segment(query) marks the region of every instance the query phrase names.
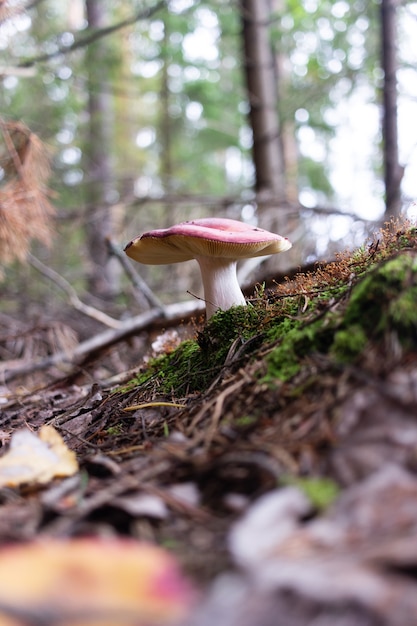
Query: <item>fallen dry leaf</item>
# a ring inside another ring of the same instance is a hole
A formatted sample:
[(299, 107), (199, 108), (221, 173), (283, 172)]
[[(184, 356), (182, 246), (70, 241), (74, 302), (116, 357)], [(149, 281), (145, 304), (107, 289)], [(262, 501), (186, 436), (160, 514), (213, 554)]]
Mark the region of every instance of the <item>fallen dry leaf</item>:
[(192, 594), (190, 585), (182, 576), (174, 559), (165, 551), (152, 545), (131, 540), (86, 538), (67, 540), (47, 540), (7, 547), (0, 550), (0, 626), (22, 626), (27, 623), (62, 624), (69, 626), (170, 626), (185, 616), (191, 606)]
[(295, 602), (306, 598), (321, 605), (328, 603), (334, 606), (361, 606), (376, 620), (365, 624), (414, 624), (417, 613), (417, 600), (413, 575), (417, 560), (417, 480), (413, 474), (395, 465), (386, 465), (383, 469), (373, 474), (361, 483), (345, 490), (322, 517), (308, 519), (309, 505), (303, 493), (295, 487), (282, 488), (261, 496), (234, 525), (229, 536), (229, 547), (235, 561), (248, 575), (257, 588), (268, 595), (284, 591), (294, 593)]
[(9, 449), (0, 460), (0, 487), (14, 487), (24, 484), (44, 484), (56, 477), (70, 476), (78, 472), (78, 464), (74, 452), (68, 449), (59, 433), (51, 426), (46, 425), (40, 428), (38, 435), (27, 429), (22, 429), (15, 432), (12, 436)]

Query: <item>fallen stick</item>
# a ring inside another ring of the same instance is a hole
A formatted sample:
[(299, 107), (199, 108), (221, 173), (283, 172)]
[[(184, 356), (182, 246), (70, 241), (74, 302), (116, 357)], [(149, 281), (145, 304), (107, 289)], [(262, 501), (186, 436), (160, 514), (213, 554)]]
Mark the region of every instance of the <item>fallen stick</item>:
[(47, 266), (29, 252), (27, 255), (28, 262), (40, 273), (51, 281), (67, 294), (70, 303), (73, 307), (75, 309), (87, 316), (94, 319), (102, 324), (114, 329), (121, 328), (123, 323), (116, 319), (109, 316), (96, 308), (86, 304), (80, 300), (75, 290), (70, 283), (53, 269)]
[(8, 382), (20, 376), (29, 374), (33, 372), (47, 369), (51, 367), (62, 367), (80, 365), (88, 357), (98, 351), (108, 347), (130, 336), (136, 332), (146, 329), (158, 320), (164, 323), (179, 320), (183, 317), (187, 317), (201, 313), (204, 308), (204, 302), (189, 301), (181, 303), (175, 303), (164, 307), (164, 316), (159, 309), (153, 309), (125, 321), (116, 329), (110, 329), (96, 335), (80, 343), (72, 351), (60, 351), (40, 360), (20, 363), (16, 364), (16, 361), (2, 363), (0, 369), (2, 382)]

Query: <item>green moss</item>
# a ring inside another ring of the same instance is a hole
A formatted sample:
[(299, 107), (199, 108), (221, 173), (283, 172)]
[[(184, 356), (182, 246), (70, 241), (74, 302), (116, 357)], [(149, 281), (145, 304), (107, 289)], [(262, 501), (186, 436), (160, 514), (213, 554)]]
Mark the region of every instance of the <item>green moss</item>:
[(108, 428), (107, 427), (106, 434), (108, 434), (110, 436), (117, 436), (123, 433), (123, 426), (120, 424), (115, 424), (115, 425)]
[(326, 478), (307, 478), (291, 477), (283, 481), (286, 484), (294, 485), (299, 487), (312, 503), (315, 508), (321, 510), (328, 508), (334, 501), (337, 497), (340, 491), (339, 486), (333, 480)]
[(389, 329), (396, 329), (404, 340), (409, 333), (410, 329), (415, 328), (417, 323), (417, 263), (415, 258), (407, 254), (403, 254), (379, 266), (357, 285), (353, 291), (344, 318), (344, 325), (346, 329), (359, 324), (368, 336), (376, 338)]
[(277, 346), (273, 348), (265, 360), (267, 369), (264, 381), (269, 383), (274, 379), (287, 381), (299, 372), (304, 363), (304, 358), (315, 353), (325, 354), (339, 362), (351, 362), (362, 354), (370, 340), (380, 338), (388, 332), (394, 332), (403, 346), (410, 348), (417, 345), (417, 261), (412, 255), (402, 254), (369, 271), (353, 288), (345, 308), (341, 307), (335, 311), (328, 309), (323, 316), (318, 315), (316, 320), (304, 325), (299, 321), (283, 321), (268, 332), (268, 336), (273, 336), (279, 341)]
[(205, 348), (215, 347), (217, 350), (219, 346), (230, 345), (238, 336), (245, 340), (251, 337), (259, 330), (263, 323), (265, 316), (265, 312), (262, 308), (249, 305), (245, 306), (233, 307), (226, 311), (219, 311), (214, 315), (209, 320), (198, 338), (200, 345)]
[(363, 328), (357, 324), (353, 324), (347, 329), (341, 329), (335, 333), (334, 338), (330, 351), (333, 356), (339, 361), (348, 363), (353, 361), (364, 349), (368, 341), (367, 336)]
[(170, 394), (180, 397), (192, 392), (205, 390), (219, 373), (235, 341), (240, 340), (237, 349), (259, 332), (263, 315), (252, 306), (245, 307), (234, 307), (227, 311), (220, 311), (213, 316), (202, 330), (198, 334), (196, 340), (185, 340), (176, 350), (169, 354), (150, 361), (143, 383), (147, 383), (151, 378), (153, 385), (157, 388), (159, 393)]
[(275, 348), (268, 356), (266, 360), (267, 367), (267, 371), (261, 382), (269, 383), (276, 379), (284, 381), (289, 380), (299, 372), (301, 365), (293, 346), (290, 342), (287, 341)]
[(303, 357), (309, 354), (320, 352), (327, 352), (332, 342), (334, 330), (333, 319), (330, 315), (327, 320), (320, 318), (314, 322), (304, 325), (299, 321), (283, 336), (280, 342), (268, 355), (265, 360), (267, 367), (267, 371), (263, 380), (268, 383), (274, 379), (278, 379), (282, 381), (287, 381), (300, 371), (303, 364)]
[(252, 426), (257, 423), (258, 419), (258, 418), (253, 415), (244, 415), (239, 417), (234, 420), (234, 425), (239, 428), (245, 429)]
[(206, 384), (206, 380), (207, 376), (206, 372), (207, 368), (203, 358), (202, 351), (196, 341), (192, 340), (186, 340), (174, 351), (150, 362), (149, 367), (153, 371), (154, 384), (162, 393), (180, 396), (196, 389), (200, 386)]
[(396, 299), (389, 303), (387, 314), (388, 321), (395, 328), (400, 341), (404, 346), (410, 348), (417, 345), (417, 286), (415, 286), (403, 293)]
[(270, 325), (266, 333), (265, 340), (268, 344), (276, 341), (281, 340), (287, 336), (290, 332), (297, 328), (301, 325), (301, 320), (296, 318), (286, 317), (280, 317), (276, 316)]

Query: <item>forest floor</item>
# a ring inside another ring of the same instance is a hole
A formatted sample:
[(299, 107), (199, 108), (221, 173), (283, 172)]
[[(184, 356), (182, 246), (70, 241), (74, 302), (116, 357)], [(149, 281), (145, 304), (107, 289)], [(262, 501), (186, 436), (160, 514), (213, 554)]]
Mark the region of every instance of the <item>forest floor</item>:
[[(0, 490), (0, 543), (27, 542), (35, 538), (126, 537), (159, 545), (173, 555), (199, 594), (199, 600), (181, 624), (204, 626), (217, 622), (223, 626), (401, 626), (417, 622), (417, 232), (409, 223), (400, 228), (391, 224), (360, 250), (340, 255), (335, 261), (298, 274), (270, 291), (259, 287), (251, 305), (215, 315), (207, 324), (193, 328), (190, 337), (177, 345), (171, 334), (156, 355), (116, 384), (103, 384), (93, 376), (101, 355), (76, 372), (32, 391), (15, 391), (1, 407), (0, 434), (7, 452), (11, 435), (24, 427), (36, 433), (45, 424), (53, 425), (76, 456), (79, 468), (72, 476), (52, 479), (44, 484), (4, 485)], [(118, 349), (126, 352), (133, 349), (126, 341)], [(41, 623), (28, 615), (24, 624)]]

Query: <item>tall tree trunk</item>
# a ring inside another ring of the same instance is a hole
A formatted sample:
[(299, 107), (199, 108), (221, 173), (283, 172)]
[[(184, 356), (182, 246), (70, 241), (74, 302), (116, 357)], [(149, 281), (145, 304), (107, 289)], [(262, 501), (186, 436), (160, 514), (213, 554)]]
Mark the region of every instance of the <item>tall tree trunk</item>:
[[(253, 135), (253, 157), (256, 175), (255, 185), (259, 222), (260, 226), (288, 236), (293, 225), (288, 218), (287, 187), (284, 152), (284, 144), (280, 125), (278, 104), (279, 100), (279, 66), (269, 38), (269, 31), (272, 9), (271, 0), (240, 0), (245, 73), (248, 98), (250, 109), (250, 123)], [(292, 252), (272, 257), (263, 262), (259, 277), (264, 272), (285, 270), (292, 263), (295, 255), (298, 263), (298, 254), (295, 247)], [(288, 163), (291, 156), (288, 150)]]
[(285, 198), (285, 186), (284, 163), (281, 144), (277, 102), (278, 88), (274, 55), (269, 40), (270, 0), (240, 0), (240, 6), (242, 25), (244, 60), (244, 65), (250, 111), (250, 122), (253, 133), (253, 156), (256, 174), (256, 190), (261, 198), (266, 198), (274, 199), (277, 203)]
[[(105, 299), (111, 297), (117, 289), (117, 267), (110, 257), (106, 242), (106, 237), (112, 235), (112, 223), (111, 198), (114, 187), (111, 159), (112, 102), (108, 87), (109, 82), (106, 59), (106, 41), (104, 37), (96, 41), (87, 48), (86, 58), (88, 78), (88, 103), (89, 123), (88, 144), (86, 148), (87, 205), (88, 211), (86, 228), (88, 252), (90, 261), (89, 288), (92, 294)], [(106, 3), (101, 0), (85, 0), (87, 21), (90, 29), (102, 28), (106, 23)]]
[[(286, 102), (291, 81), (287, 51), (283, 51), (278, 44), (273, 49), (274, 58), (276, 66), (277, 86), (277, 99), (278, 111), (281, 111), (280, 120), (280, 134), (283, 163), (285, 194), (285, 199), (290, 203), (294, 205), (298, 205), (299, 199), (299, 190), (298, 186), (299, 172), (299, 154), (296, 136), (295, 122), (292, 116), (285, 115), (285, 110), (282, 104)], [(286, 0), (271, 0), (271, 4), (272, 12), (276, 15), (284, 15), (286, 10)]]
[(397, 31), (396, 14), (397, 0), (381, 0), (381, 52), (382, 66), (384, 73), (383, 96), (383, 128), (385, 192), (386, 212), (387, 216), (398, 216), (401, 206), (401, 197), (400, 186), (404, 171), (403, 167), (399, 163), (397, 117), (397, 80), (396, 76), (397, 68), (396, 48), (397, 42)]
[[(170, 36), (169, 17), (169, 8), (165, 13), (162, 49), (162, 66), (160, 96), (160, 115), (159, 130), (160, 156), (160, 174), (161, 180), (165, 193), (170, 197), (173, 187), (172, 136), (172, 123), (170, 111), (170, 104), (171, 98), (169, 80), (169, 67), (171, 60), (169, 54), (169, 40)], [(173, 215), (174, 207), (170, 201), (166, 204), (165, 224), (167, 226), (175, 222), (175, 216)]]

